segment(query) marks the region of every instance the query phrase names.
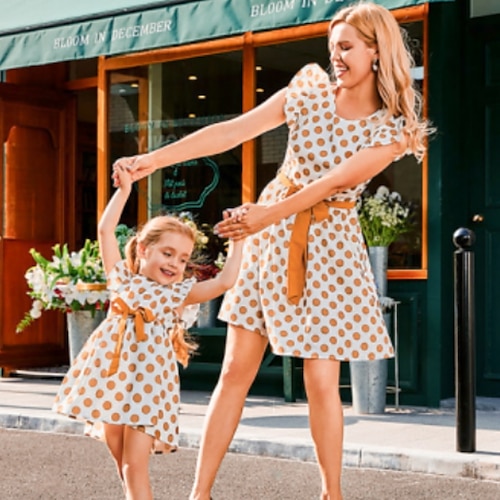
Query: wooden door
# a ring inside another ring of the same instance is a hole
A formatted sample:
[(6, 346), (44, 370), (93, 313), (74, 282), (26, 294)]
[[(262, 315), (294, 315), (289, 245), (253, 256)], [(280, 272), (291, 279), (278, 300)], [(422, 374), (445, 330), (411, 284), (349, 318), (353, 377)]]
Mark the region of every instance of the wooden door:
[(500, 397), (500, 217), (500, 16), (488, 16), (471, 20), (471, 33), (466, 64), (468, 77), (467, 84), (467, 101), (464, 105), (464, 109), (468, 109), (463, 126), (466, 127), (468, 138), (466, 153), (470, 192), (469, 220), (468, 227), (474, 230), (476, 236), (475, 253), (475, 267), (477, 366), (477, 395), (496, 397)]
[(0, 84), (0, 133), (3, 144), (2, 168), (0, 172), (0, 206), (2, 226), (0, 248), (0, 367), (9, 369), (33, 366), (46, 366), (67, 363), (67, 343), (64, 328), (64, 315), (57, 311), (46, 312), (29, 327), (20, 333), (16, 333), (16, 325), (31, 306), (24, 275), (27, 269), (34, 264), (29, 251), (32, 246), (47, 257), (51, 255), (53, 244), (67, 242), (71, 246), (74, 242), (74, 180), (75, 108), (73, 98), (65, 93), (9, 84)]

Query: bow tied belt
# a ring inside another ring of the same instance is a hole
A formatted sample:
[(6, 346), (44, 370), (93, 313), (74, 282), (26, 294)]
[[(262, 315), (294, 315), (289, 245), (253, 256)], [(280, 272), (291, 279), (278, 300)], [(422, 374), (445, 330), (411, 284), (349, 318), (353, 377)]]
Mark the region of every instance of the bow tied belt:
[[(308, 257), (307, 252), (308, 237), (309, 229), (313, 215), (315, 221), (322, 221), (328, 217), (330, 207), (345, 209), (350, 209), (355, 207), (355, 201), (325, 200), (321, 201), (303, 211), (296, 214), (295, 221), (292, 230), (290, 242), (287, 269), (287, 299), (291, 303), (297, 306), (302, 295), (305, 284), (306, 269)], [(289, 189), (286, 194), (287, 197), (302, 189), (296, 185), (281, 172), (279, 172), (277, 177), (282, 184)]]
[(126, 321), (129, 316), (133, 317), (134, 321), (136, 338), (137, 342), (145, 341), (147, 337), (144, 330), (144, 323), (148, 323), (154, 321), (155, 317), (152, 311), (148, 308), (140, 307), (133, 309), (128, 306), (122, 298), (115, 298), (111, 304), (111, 309), (112, 313), (121, 316), (118, 327), (118, 337), (115, 348), (107, 375), (110, 376), (116, 373), (118, 369), (126, 326)]

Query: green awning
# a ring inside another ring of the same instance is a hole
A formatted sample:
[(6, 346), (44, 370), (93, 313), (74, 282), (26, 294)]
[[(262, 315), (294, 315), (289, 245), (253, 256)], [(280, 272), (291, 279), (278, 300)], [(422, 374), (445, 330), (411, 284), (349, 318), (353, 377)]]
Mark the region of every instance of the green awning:
[[(0, 18), (0, 69), (5, 69), (45, 64), (53, 62), (95, 57), (101, 55), (114, 55), (236, 35), (249, 31), (260, 31), (323, 21), (331, 18), (334, 12), (343, 6), (349, 4), (351, 0), (168, 0), (161, 1), (133, 0), (86, 0), (78, 3), (65, 0), (2, 0), (2, 14)], [(391, 10), (425, 3), (434, 0), (377, 0)]]

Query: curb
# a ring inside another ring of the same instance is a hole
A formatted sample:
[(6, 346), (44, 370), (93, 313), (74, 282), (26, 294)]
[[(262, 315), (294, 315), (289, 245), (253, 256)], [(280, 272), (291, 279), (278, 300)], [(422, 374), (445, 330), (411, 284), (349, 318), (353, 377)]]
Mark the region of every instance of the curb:
[[(483, 480), (500, 481), (500, 463), (488, 459), (487, 455), (445, 453), (386, 447), (367, 446), (354, 444), (345, 444), (343, 454), (343, 466), (347, 467), (422, 473)], [(288, 438), (287, 442), (257, 439), (249, 435), (240, 435), (233, 438), (228, 452), (250, 455), (309, 462), (316, 462), (313, 445), (307, 440)], [(78, 435), (84, 432), (84, 423), (63, 416), (50, 418), (34, 416), (7, 414), (0, 414), (0, 428), (6, 429), (36, 431)], [(188, 428), (179, 435), (179, 446), (187, 448), (199, 448), (201, 430)]]

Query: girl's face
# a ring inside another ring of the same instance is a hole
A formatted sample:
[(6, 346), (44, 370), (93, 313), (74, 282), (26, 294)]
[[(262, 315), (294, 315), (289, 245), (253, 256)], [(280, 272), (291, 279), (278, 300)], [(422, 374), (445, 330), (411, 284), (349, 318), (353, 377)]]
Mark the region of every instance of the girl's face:
[(329, 39), (330, 61), (332, 65), (337, 86), (341, 88), (351, 89), (367, 81), (374, 81), (375, 75), (372, 69), (372, 62), (378, 58), (376, 48), (368, 46), (360, 37), (359, 33), (356, 28), (344, 22), (338, 22), (333, 28)]
[(192, 253), (194, 246), (194, 242), (187, 236), (183, 234), (175, 232), (168, 232), (163, 234), (157, 242), (146, 246), (139, 244), (138, 247), (139, 256), (141, 260), (140, 269), (140, 273), (152, 280), (162, 284), (170, 284), (182, 281), (186, 267)]

